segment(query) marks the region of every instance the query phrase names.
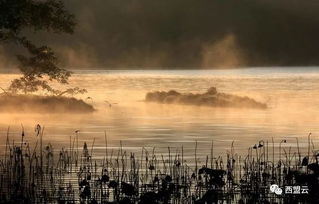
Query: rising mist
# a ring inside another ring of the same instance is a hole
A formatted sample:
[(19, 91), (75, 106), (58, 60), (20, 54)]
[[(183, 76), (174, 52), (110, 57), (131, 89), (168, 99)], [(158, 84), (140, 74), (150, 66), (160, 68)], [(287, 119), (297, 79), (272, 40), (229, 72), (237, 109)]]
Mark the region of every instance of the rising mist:
[[(264, 0), (256, 1), (251, 0), (199, 1), (188, 0), (160, 1), (141, 0), (121, 1), (107, 0), (103, 1), (95, 0), (88, 2), (81, 0), (72, 0), (65, 2), (68, 9), (76, 15), (78, 24), (74, 36), (60, 36), (44, 33), (35, 35), (29, 32), (29, 36), (37, 40), (38, 44), (47, 44), (55, 48), (60, 55), (63, 66), (75, 68), (159, 68), (164, 67), (168, 68), (219, 67), (268, 66), (278, 65), (282, 66), (313, 65), (319, 64), (318, 50), (319, 44), (316, 39), (319, 34), (319, 20), (316, 14), (319, 9), (319, 4), (315, 0), (301, 1), (274, 0), (268, 1)], [(1, 51), (4, 66), (12, 66), (14, 59), (11, 54), (22, 51), (9, 45), (10, 49), (7, 47)]]

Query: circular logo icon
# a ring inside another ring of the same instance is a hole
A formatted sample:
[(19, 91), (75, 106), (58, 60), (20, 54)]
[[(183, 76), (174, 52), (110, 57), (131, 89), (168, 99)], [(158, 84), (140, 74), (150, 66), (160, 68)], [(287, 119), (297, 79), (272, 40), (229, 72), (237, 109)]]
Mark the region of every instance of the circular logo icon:
[(280, 195), (284, 192), (283, 191), (277, 184), (273, 184), (270, 186), (270, 190), (271, 192), (277, 194), (275, 195)]

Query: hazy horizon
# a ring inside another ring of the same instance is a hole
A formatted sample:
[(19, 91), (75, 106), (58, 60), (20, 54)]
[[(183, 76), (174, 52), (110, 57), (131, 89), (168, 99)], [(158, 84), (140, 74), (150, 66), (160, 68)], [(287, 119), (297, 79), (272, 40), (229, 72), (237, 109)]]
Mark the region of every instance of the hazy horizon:
[[(146, 0), (124, 2), (111, 0), (100, 1), (94, 0), (89, 3), (83, 0), (70, 0), (65, 2), (66, 8), (76, 16), (77, 26), (73, 35), (57, 35), (44, 32), (36, 33), (25, 31), (26, 35), (38, 45), (48, 45), (54, 48), (60, 58), (61, 66), (78, 68), (89, 67), (106, 67), (134, 69), (141, 67), (148, 69), (162, 67), (169, 67), (173, 69), (221, 67), (288, 66), (312, 66), (319, 65), (319, 42), (317, 38), (319, 34), (319, 19), (317, 15), (319, 8), (319, 3), (314, 0), (303, 1), (297, 0), (292, 1), (284, 0), (242, 0), (208, 1), (178, 0), (172, 1), (164, 0), (159, 2)], [(10, 44), (0, 46), (0, 67), (16, 66), (15, 54), (26, 52), (20, 47)]]
[[(98, 67), (94, 66), (88, 67), (78, 67), (62, 66), (64, 69), (72, 71), (144, 71), (142, 70), (147, 71), (147, 70), (152, 71), (184, 71), (182, 70), (189, 71), (191, 70), (206, 71), (214, 70), (219, 71), (236, 70), (257, 69), (268, 69), (272, 70), (281, 69), (318, 69), (319, 72), (319, 65), (299, 66), (295, 65), (297, 66), (260, 66), (226, 67), (140, 67), (136, 66), (128, 67), (102, 67), (104, 66)], [(17, 65), (10, 67), (0, 67), (0, 73), (4, 74), (7, 73), (20, 73), (20, 72)]]

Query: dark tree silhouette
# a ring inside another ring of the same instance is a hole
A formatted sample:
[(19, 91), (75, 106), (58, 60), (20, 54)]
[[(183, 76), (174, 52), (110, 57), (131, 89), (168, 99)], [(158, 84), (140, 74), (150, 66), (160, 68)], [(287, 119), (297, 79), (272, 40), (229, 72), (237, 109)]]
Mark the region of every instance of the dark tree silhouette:
[(86, 90), (77, 88), (69, 89), (62, 91), (52, 88), (49, 84), (49, 82), (55, 81), (61, 84), (68, 84), (68, 80), (71, 75), (71, 72), (59, 67), (58, 64), (58, 60), (53, 50), (47, 46), (36, 46), (23, 34), (25, 30), (37, 32), (38, 31), (44, 31), (58, 33), (67, 33), (72, 34), (75, 26), (75, 20), (74, 15), (70, 14), (65, 8), (63, 2), (60, 0), (0, 0), (0, 43), (15, 43), (24, 47), (27, 51), (28, 55), (16, 55), (19, 62), (19, 68), (23, 75), (23, 76), (17, 79), (13, 80), (8, 89), (13, 93), (17, 93), (21, 92), (26, 94), (43, 90), (55, 95), (83, 93)]

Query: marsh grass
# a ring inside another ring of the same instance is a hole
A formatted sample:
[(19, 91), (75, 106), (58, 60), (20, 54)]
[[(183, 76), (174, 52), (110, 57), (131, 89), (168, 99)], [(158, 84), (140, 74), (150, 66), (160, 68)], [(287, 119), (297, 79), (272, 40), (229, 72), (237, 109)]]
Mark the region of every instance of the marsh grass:
[[(166, 155), (156, 153), (156, 148), (142, 148), (140, 155), (126, 151), (121, 142), (117, 149), (108, 147), (107, 135), (105, 132), (105, 151), (102, 159), (95, 156), (95, 139), (84, 143), (81, 149), (78, 142), (79, 133), (78, 129), (74, 136), (70, 136), (68, 147), (55, 150), (51, 144), (43, 145), (44, 128), (38, 125), (35, 132), (36, 142), (32, 145), (24, 141), (25, 133), (22, 129), (20, 141), (11, 141), (8, 128), (4, 155), (0, 161), (0, 189), (1, 203), (132, 203), (150, 204), (155, 203), (194, 203), (198, 204), (211, 203), (316, 203), (318, 199), (318, 177), (319, 173), (318, 156), (313, 143), (309, 134), (307, 151), (304, 157), (300, 151), (298, 139), (295, 153), (291, 147), (282, 147), (282, 143), (288, 143), (284, 139), (278, 145), (273, 141), (260, 141), (256, 144), (249, 147), (246, 155), (236, 154), (234, 141), (225, 157), (214, 155), (214, 142), (212, 141), (210, 154), (203, 158), (197, 158), (198, 143), (194, 141), (194, 159), (186, 160), (183, 147), (174, 150), (168, 146)], [(281, 186), (290, 185), (309, 186), (309, 194), (297, 195), (284, 194), (280, 196), (270, 192), (269, 188), (272, 183)]]

